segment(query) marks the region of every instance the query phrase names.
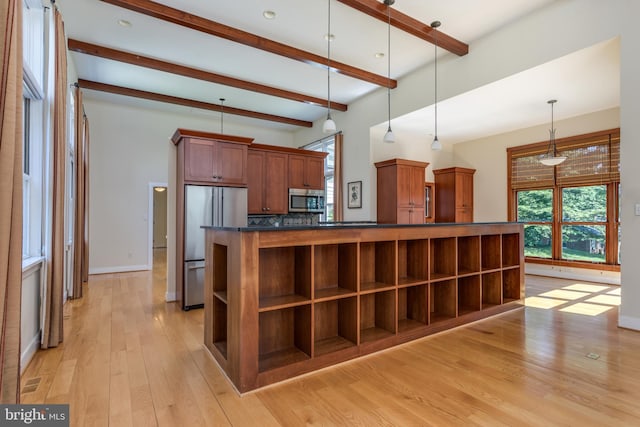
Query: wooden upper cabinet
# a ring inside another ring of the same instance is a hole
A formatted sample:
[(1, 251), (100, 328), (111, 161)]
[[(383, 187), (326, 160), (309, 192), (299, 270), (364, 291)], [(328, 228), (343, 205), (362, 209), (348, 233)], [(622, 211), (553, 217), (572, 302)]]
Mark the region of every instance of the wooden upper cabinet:
[(289, 173), (288, 184), (289, 188), (310, 189), (315, 189), (324, 190), (325, 186), (324, 173), (324, 159), (328, 153), (317, 152), (318, 155), (315, 155), (316, 152), (311, 152), (312, 154), (307, 155), (293, 154), (289, 154)]
[(288, 172), (288, 154), (275, 151), (267, 151), (250, 148), (248, 152), (248, 214), (284, 214), (288, 213), (288, 189), (287, 184)]
[(247, 148), (253, 139), (226, 135), (178, 129), (172, 139), (175, 144), (179, 144), (179, 156), (183, 175), (183, 182), (188, 183), (200, 183), (214, 185), (236, 186), (243, 187), (247, 185)]
[(377, 173), (377, 223), (415, 224), (424, 223), (425, 217), (425, 196), (424, 192), (425, 178), (425, 170), (429, 163), (400, 159), (393, 159), (376, 163)]
[(435, 222), (473, 222), (473, 176), (476, 169), (472, 169), (457, 167), (435, 170), (434, 171), (436, 199), (435, 218)]

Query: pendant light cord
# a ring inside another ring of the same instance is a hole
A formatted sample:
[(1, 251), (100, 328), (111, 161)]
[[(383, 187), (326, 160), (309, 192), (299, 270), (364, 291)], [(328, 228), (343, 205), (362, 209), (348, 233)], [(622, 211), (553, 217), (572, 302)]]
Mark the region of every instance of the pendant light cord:
[(223, 126), (224, 105), (225, 98), (219, 98), (219, 99), (221, 102), (221, 111), (220, 122), (221, 132), (219, 133), (223, 134), (224, 133)]
[(437, 32), (434, 35), (434, 70), (435, 76), (434, 83), (435, 81), (434, 97), (435, 100), (434, 105), (434, 110), (435, 114), (434, 116), (435, 120), (434, 133), (435, 133), (434, 138), (437, 139), (438, 109), (438, 68), (437, 63), (438, 65), (437, 54)]
[(328, 0), (328, 15), (327, 48), (327, 89), (328, 97), (327, 116), (330, 117), (331, 102), (330, 87), (330, 56), (331, 48), (330, 50), (331, 36), (331, 0)]
[(388, 50), (387, 54), (388, 58), (388, 131), (391, 131), (390, 120), (391, 115), (390, 104), (390, 89), (391, 91), (390, 84), (390, 29), (390, 18), (391, 2), (387, 3), (388, 17)]

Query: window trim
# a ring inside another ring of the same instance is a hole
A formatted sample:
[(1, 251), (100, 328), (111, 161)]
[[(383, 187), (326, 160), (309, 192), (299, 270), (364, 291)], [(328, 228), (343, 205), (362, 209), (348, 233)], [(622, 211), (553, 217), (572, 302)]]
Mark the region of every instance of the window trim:
[[(548, 182), (543, 185), (519, 186), (514, 186), (512, 181), (513, 177), (512, 165), (514, 159), (539, 154), (548, 144), (548, 140), (536, 143), (507, 148), (507, 213), (509, 221), (517, 221), (517, 198), (518, 191), (553, 189), (552, 248), (552, 258), (525, 257), (526, 262), (531, 263), (609, 271), (620, 271), (620, 267), (618, 254), (619, 206), (618, 196), (620, 183), (619, 174), (613, 171), (598, 182), (592, 178), (586, 178), (582, 180), (573, 180), (562, 183), (557, 182), (557, 165), (554, 169), (552, 186)], [(562, 259), (561, 249), (562, 241), (561, 237), (563, 221), (561, 216), (562, 210), (562, 189), (589, 185), (607, 185), (607, 221), (600, 224), (606, 227), (606, 259), (605, 263), (569, 260)], [(615, 139), (620, 137), (620, 128), (615, 128), (556, 140), (558, 151), (579, 145), (588, 145), (588, 141), (595, 142), (603, 138)]]

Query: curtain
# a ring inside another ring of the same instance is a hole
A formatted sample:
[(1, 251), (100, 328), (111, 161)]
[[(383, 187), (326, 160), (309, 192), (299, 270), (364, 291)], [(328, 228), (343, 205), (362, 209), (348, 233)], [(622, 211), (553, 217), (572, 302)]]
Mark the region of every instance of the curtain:
[(64, 283), (63, 279), (64, 261), (64, 204), (65, 188), (66, 112), (67, 77), (66, 40), (64, 33), (64, 26), (60, 12), (55, 8), (55, 78), (53, 117), (52, 163), (52, 173), (50, 177), (52, 184), (52, 201), (50, 246), (47, 251), (47, 267), (45, 293), (43, 300), (44, 322), (41, 347), (44, 349), (57, 346), (63, 340), (63, 297)]
[(89, 133), (89, 120), (83, 113), (83, 131), (84, 153), (84, 195), (83, 199), (84, 203), (84, 207), (83, 211), (84, 215), (84, 229), (83, 236), (84, 240), (83, 249), (81, 274), (83, 283), (88, 283), (89, 259), (89, 144), (90, 140)]
[(343, 169), (342, 165), (343, 139), (343, 133), (335, 134), (334, 147), (334, 221), (343, 221)]
[(7, 404), (19, 402), (20, 386), (20, 336), (22, 257), (22, 109), (23, 102), (22, 85), (22, 0), (9, 0), (0, 3), (0, 33), (3, 37), (0, 42), (0, 55), (2, 61), (0, 79), (0, 274), (0, 316), (1, 322), (0, 361), (0, 403)]
[(82, 92), (80, 88), (76, 86), (75, 93), (75, 140), (74, 144), (75, 150), (75, 184), (76, 182), (74, 201), (75, 205), (74, 220), (73, 273), (73, 288), (72, 299), (82, 298), (83, 270), (85, 235), (85, 204), (84, 200), (85, 196), (85, 150), (84, 119), (82, 99)]

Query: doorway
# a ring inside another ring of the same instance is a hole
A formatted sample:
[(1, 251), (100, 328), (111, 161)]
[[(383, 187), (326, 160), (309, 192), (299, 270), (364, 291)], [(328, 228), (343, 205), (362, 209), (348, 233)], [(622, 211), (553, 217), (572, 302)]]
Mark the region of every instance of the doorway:
[(151, 269), (158, 258), (158, 255), (162, 255), (166, 254), (167, 242), (167, 183), (149, 183), (149, 222), (148, 239), (149, 243), (148, 248), (149, 253), (148, 262), (149, 269)]

